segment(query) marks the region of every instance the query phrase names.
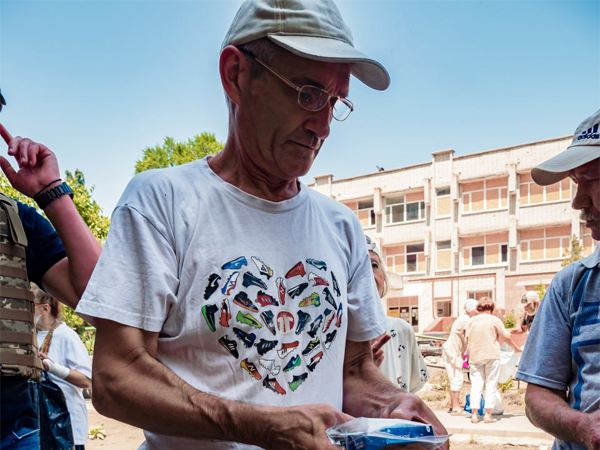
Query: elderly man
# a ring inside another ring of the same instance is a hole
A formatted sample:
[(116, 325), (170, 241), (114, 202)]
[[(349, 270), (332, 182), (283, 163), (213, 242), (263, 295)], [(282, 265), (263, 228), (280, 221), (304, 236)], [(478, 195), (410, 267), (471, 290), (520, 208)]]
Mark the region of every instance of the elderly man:
[[(516, 377), (528, 383), (526, 398), (527, 415), (534, 424), (556, 437), (553, 450), (600, 450), (600, 246), (594, 253), (586, 258), (569, 265), (555, 276), (541, 303), (530, 333)], [(594, 240), (600, 240), (600, 110), (580, 124), (575, 133), (572, 144), (563, 152), (532, 170), (532, 176), (535, 182), (541, 185), (549, 185), (557, 182), (568, 176), (577, 184), (577, 191), (572, 203), (573, 208), (581, 211), (581, 218), (590, 229)]]
[(382, 65), (354, 49), (348, 28), (331, 0), (251, 0), (242, 4), (223, 43), (219, 68), (230, 111), (228, 140), (220, 155), (173, 168), (142, 173), (130, 183), (115, 210), (106, 246), (78, 311), (99, 318), (94, 360), (94, 404), (101, 413), (146, 429), (144, 449), (234, 449), (262, 447), (272, 449), (333, 449), (324, 430), (353, 416), (405, 418), (433, 423), (438, 434), (446, 432), (433, 414), (415, 395), (400, 392), (380, 376), (373, 362), (369, 340), (385, 332), (386, 324), (371, 271), (363, 233), (356, 218), (342, 205), (307, 188), (297, 178), (307, 173), (329, 134), (331, 120), (344, 121), (354, 108), (347, 98), (351, 73), (372, 88), (386, 89), (390, 79)]

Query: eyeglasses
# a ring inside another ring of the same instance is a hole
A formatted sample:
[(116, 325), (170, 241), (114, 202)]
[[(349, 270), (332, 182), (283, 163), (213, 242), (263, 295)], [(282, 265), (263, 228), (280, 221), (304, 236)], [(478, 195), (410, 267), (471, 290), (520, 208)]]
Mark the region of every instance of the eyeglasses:
[(247, 51), (243, 51), (266, 69), (285, 83), (290, 87), (294, 89), (298, 92), (298, 103), (303, 109), (314, 112), (322, 110), (332, 99), (335, 99), (332, 104), (332, 114), (333, 118), (340, 122), (346, 120), (350, 114), (354, 109), (353, 103), (349, 100), (340, 96), (331, 94), (326, 90), (310, 85), (299, 86), (277, 73), (270, 67), (256, 56)]

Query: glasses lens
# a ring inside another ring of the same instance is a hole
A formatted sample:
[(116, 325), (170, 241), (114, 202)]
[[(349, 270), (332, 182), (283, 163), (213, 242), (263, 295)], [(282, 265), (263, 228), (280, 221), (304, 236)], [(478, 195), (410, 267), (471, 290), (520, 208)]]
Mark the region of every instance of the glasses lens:
[(348, 118), (348, 117), (352, 111), (350, 107), (344, 102), (338, 98), (334, 105), (333, 110), (333, 117), (338, 121), (343, 121)]
[(313, 86), (305, 85), (300, 89), (298, 99), (300, 106), (310, 111), (318, 111), (322, 109), (327, 102), (329, 98), (329, 94), (325, 91), (319, 88)]

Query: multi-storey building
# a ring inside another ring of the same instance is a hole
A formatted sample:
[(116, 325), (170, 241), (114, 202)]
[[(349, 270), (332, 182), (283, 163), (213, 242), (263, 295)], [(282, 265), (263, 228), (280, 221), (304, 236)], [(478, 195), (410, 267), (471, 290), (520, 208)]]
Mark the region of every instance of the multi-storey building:
[(542, 187), (535, 184), (529, 174), (532, 168), (562, 151), (570, 144), (572, 136), (558, 138), (456, 157), (452, 149), (433, 153), (431, 162), (336, 180), (330, 174), (317, 177), (311, 187), (343, 203), (356, 213), (366, 233), (377, 242), (382, 250), (390, 280), (388, 293), (382, 301), (388, 315), (403, 317), (418, 331), (422, 331), (436, 319), (458, 315), (468, 298), (492, 297), (500, 311), (520, 313), (522, 294), (542, 284), (547, 285), (559, 270), (565, 253), (570, 251), (571, 239), (574, 235), (584, 247), (584, 254), (590, 254), (597, 244), (579, 219), (579, 213), (569, 207), (575, 187), (569, 178), (550, 186)]

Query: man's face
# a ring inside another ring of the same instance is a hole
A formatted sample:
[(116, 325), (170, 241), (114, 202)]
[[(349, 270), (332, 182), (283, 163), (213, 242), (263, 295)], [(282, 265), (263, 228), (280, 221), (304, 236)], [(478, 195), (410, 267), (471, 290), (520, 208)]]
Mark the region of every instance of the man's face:
[[(260, 76), (250, 80), (249, 87), (242, 95), (242, 100), (238, 111), (244, 163), (252, 165), (275, 181), (285, 182), (296, 179), (308, 172), (324, 141), (329, 136), (332, 117), (332, 108), (329, 104), (319, 111), (307, 111), (298, 105), (298, 92), (265, 69)], [(298, 86), (311, 85), (327, 90), (331, 94), (346, 96), (349, 88), (350, 66), (346, 64), (323, 63), (298, 57), (288, 52), (268, 63), (272, 69)], [(253, 60), (250, 64), (259, 64)]]
[(600, 240), (600, 157), (586, 164), (569, 171), (569, 175), (577, 185), (577, 189), (576, 194), (572, 202), (572, 207), (581, 211), (581, 219), (585, 222), (585, 226), (591, 229), (593, 239)]

